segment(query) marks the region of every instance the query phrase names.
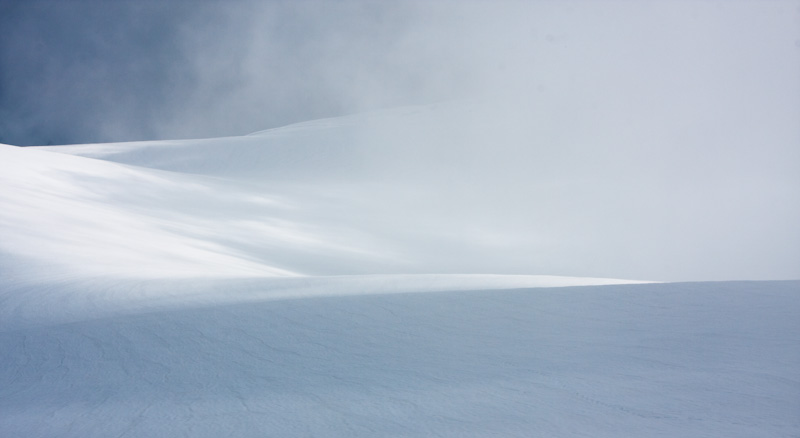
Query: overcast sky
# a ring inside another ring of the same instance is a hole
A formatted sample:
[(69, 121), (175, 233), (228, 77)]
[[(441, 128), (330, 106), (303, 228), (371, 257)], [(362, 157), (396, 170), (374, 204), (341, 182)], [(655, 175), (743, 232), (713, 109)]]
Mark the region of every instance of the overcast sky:
[(509, 95), (535, 100), (538, 91), (549, 90), (553, 106), (575, 105), (578, 118), (585, 107), (600, 103), (614, 109), (611, 118), (635, 117), (645, 106), (667, 122), (678, 111), (716, 112), (773, 125), (782, 141), (797, 124), (800, 103), (800, 1), (599, 1), (589, 2), (417, 1), (254, 1), (0, 1), (0, 142), (23, 145), (205, 137), (242, 134), (303, 120), (393, 106), (489, 95)]

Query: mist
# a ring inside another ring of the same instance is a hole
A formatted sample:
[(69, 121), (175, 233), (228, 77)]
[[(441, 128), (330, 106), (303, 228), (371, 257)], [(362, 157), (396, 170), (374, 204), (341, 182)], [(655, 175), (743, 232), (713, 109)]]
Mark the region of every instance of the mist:
[[(671, 117), (689, 117), (721, 125), (726, 117), (747, 118), (754, 129), (769, 123), (783, 131), (797, 130), (800, 51), (799, 2), (479, 2), (213, 2), (31, 2), (2, 2), (4, 37), (0, 43), (2, 70), (2, 141), (13, 144), (72, 143), (238, 135), (300, 121), (410, 104), (421, 104), (479, 96), (514, 96), (525, 102), (541, 100), (540, 91), (550, 91), (546, 104), (555, 109), (568, 107), (578, 122), (606, 123), (610, 131), (637, 124), (638, 117), (661, 118), (666, 125)], [(602, 121), (590, 110), (603, 106)]]
[[(2, 2), (0, 54), (0, 142), (19, 145), (82, 143), (235, 136), (307, 120), (408, 106), (410, 112), (439, 114), (383, 123), (379, 117), (359, 126), (350, 141), (348, 176), (359, 175), (361, 203), (350, 220), (359, 227), (392, 230), (399, 221), (414, 229), (397, 231), (397, 240), (428, 249), (421, 256), (442, 272), (537, 273), (626, 277), (659, 280), (800, 278), (800, 104), (800, 1), (404, 2), (54, 2)], [(495, 260), (477, 255), (464, 264), (441, 262), (475, 244), (507, 255)], [(324, 181), (323, 169), (306, 177)]]

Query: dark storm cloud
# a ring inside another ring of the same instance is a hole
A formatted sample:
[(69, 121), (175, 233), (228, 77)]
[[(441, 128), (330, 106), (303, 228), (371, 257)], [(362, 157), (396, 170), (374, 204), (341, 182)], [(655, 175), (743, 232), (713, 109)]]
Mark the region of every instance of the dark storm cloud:
[(535, 45), (560, 43), (540, 25), (549, 16), (548, 8), (533, 12), (526, 2), (492, 2), (250, 1), (39, 1), (2, 1), (0, 53), (0, 121), (0, 142), (19, 144), (71, 143), (164, 138), (186, 138), (243, 134), (293, 122), (399, 105), (434, 102), (495, 91), (487, 83), (526, 84)]
[(0, 142), (23, 145), (215, 136), (246, 133), (296, 121), (386, 106), (439, 100), (463, 96), (471, 73), (461, 62), (468, 54), (448, 46), (462, 29), (447, 22), (459, 19), (458, 14), (446, 14), (445, 6), (420, 9), (421, 3), (345, 2), (312, 1), (292, 2), (269, 2), (36, 1), (2, 1), (0, 19)]
[(178, 49), (176, 36), (180, 29), (176, 24), (184, 17), (193, 14), (196, 7), (189, 2), (35, 1), (9, 1), (1, 3), (0, 26), (3, 36), (0, 42), (0, 141), (15, 144), (36, 144), (139, 139), (155, 136), (152, 123), (175, 109), (172, 103), (185, 89), (180, 77), (187, 75), (183, 55)]

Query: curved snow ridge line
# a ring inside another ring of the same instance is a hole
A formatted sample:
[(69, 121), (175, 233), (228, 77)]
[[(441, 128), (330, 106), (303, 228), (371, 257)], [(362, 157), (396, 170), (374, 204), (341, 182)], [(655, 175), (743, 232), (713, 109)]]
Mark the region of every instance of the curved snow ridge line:
[[(269, 181), (349, 181), (380, 172), (379, 168), (406, 156), (406, 145), (397, 141), (396, 132), (419, 132), (413, 136), (426, 135), (428, 129), (453, 122), (452, 118), (467, 117), (474, 105), (453, 102), (449, 104), (415, 105), (305, 121), (242, 135), (200, 139), (156, 140), (109, 143), (97, 143), (34, 147), (39, 150), (120, 163), (142, 168), (163, 170), (177, 173), (218, 177), (231, 180), (263, 183)], [(406, 166), (418, 167), (421, 163), (416, 160), (407, 161)]]
[[(304, 283), (310, 287), (338, 285), (345, 286), (357, 286), (370, 289), (372, 294), (391, 293), (424, 292), (457, 290), (559, 287), (654, 283), (650, 281), (602, 278), (537, 275), (470, 274), (379, 274), (371, 275), (312, 276), (295, 278), (282, 278), (268, 279), (274, 283)], [(323, 295), (341, 295), (334, 292)]]
[(298, 122), (263, 130), (256, 131), (248, 134), (242, 135), (243, 137), (258, 136), (287, 133), (300, 130), (309, 130), (335, 128), (380, 120), (415, 117), (421, 113), (425, 113), (440, 108), (447, 108), (451, 111), (456, 110), (461, 106), (472, 103), (468, 108), (476, 104), (471, 100), (455, 100), (433, 104), (409, 105), (360, 112), (338, 116), (326, 117)]
[[(205, 292), (205, 296), (218, 304), (248, 301), (263, 301), (307, 298), (414, 293), (454, 292), (461, 291), (591, 286), (654, 283), (646, 281), (615, 279), (530, 275), (456, 274), (419, 274), (407, 275), (388, 274), (384, 275), (344, 275), (338, 276), (274, 277), (259, 279), (243, 279), (238, 282), (228, 282), (222, 281), (215, 283), (211, 290)], [(225, 290), (235, 283), (239, 288), (236, 295), (232, 295)], [(177, 294), (174, 298), (180, 300), (181, 296)], [(201, 295), (194, 295), (195, 300)]]
[(46, 326), (114, 316), (154, 312), (184, 308), (198, 308), (252, 302), (277, 301), (310, 298), (469, 291), (635, 284), (652, 283), (643, 281), (597, 278), (515, 275), (492, 275), (423, 274), (419, 275), (359, 275), (277, 278), (273, 277), (216, 279), (145, 279), (97, 278), (49, 283), (9, 285), (0, 295), (3, 305), (0, 309), (0, 332), (34, 326)]

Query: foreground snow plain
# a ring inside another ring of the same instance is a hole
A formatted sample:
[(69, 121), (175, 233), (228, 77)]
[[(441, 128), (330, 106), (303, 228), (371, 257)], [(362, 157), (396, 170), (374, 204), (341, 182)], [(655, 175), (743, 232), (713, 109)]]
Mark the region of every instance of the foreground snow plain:
[[(629, 187), (625, 168), (599, 169), (574, 159), (574, 149), (540, 163), (514, 156), (516, 120), (469, 122), (474, 108), (461, 106), (411, 108), (311, 122), (235, 138), (30, 148), (0, 147), (0, 436), (50, 437), (383, 436), (637, 436), (792, 437), (800, 435), (800, 281), (660, 283), (594, 278), (596, 272), (613, 272), (629, 278), (659, 278), (645, 260), (654, 253), (653, 220), (672, 214), (669, 208), (636, 215), (637, 209), (657, 204)], [(742, 212), (794, 194), (777, 182), (769, 195), (716, 203), (723, 213)], [(651, 195), (670, 186), (666, 175), (640, 179)], [(679, 246), (705, 232), (672, 227)], [(786, 246), (764, 245), (774, 250), (794, 252), (794, 235), (782, 235)], [(667, 206), (703, 212), (690, 197)], [(512, 145), (486, 154), (479, 146), (489, 141)], [(607, 211), (630, 218), (623, 231)], [(565, 273), (573, 276), (515, 275), (511, 273)], [(762, 220), (760, 216), (739, 215), (731, 221)], [(710, 250), (696, 239), (698, 258)], [(421, 139), (433, 138), (444, 146), (435, 148)], [(743, 263), (732, 253), (725, 263)], [(776, 222), (789, 217), (772, 210)], [(547, 141), (557, 133), (538, 132)]]
[[(372, 437), (377, 436), (639, 436), (794, 437), (799, 433), (798, 282), (688, 283), (380, 294), (375, 284), (337, 282), (348, 294), (273, 300), (198, 304), (192, 299), (157, 310), (15, 328), (2, 324), (0, 391), (0, 429), (4, 436), (139, 436), (143, 437), (290, 436)], [(269, 281), (171, 282), (168, 288), (233, 295), (250, 291), (269, 291)], [(133, 289), (162, 288), (164, 284), (150, 283)]]

